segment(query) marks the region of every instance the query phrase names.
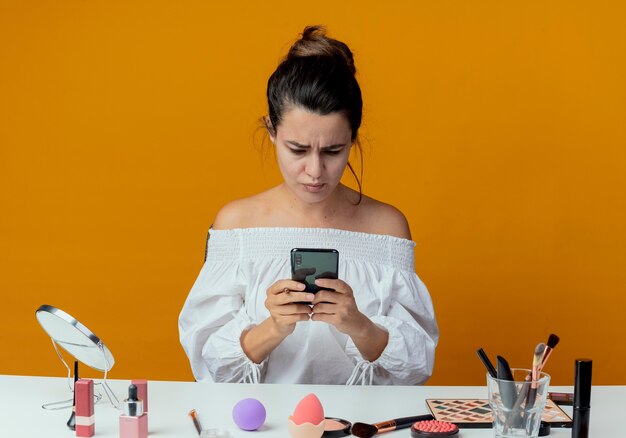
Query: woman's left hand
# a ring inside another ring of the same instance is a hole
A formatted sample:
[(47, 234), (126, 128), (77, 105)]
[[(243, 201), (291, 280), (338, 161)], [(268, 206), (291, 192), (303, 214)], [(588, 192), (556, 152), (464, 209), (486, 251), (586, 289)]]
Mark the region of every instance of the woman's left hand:
[(315, 284), (322, 288), (335, 290), (321, 290), (316, 293), (312, 305), (312, 314), (311, 319), (315, 321), (322, 321), (333, 325), (340, 331), (352, 337), (357, 336), (362, 336), (367, 330), (371, 322), (368, 317), (361, 313), (358, 308), (351, 287), (343, 281), (338, 279), (316, 279)]

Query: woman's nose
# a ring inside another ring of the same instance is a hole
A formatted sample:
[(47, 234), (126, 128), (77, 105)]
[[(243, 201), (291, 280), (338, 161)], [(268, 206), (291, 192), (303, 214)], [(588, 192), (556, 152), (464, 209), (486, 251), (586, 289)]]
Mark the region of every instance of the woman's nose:
[(308, 158), (306, 165), (306, 173), (311, 177), (316, 179), (321, 177), (323, 166), (322, 160), (318, 154), (312, 153)]

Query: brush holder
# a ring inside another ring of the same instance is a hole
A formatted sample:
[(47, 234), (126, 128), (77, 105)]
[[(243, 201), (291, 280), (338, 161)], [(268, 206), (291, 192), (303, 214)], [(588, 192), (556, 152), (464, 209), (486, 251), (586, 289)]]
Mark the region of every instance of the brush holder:
[(537, 380), (531, 380), (531, 370), (518, 368), (511, 369), (513, 376), (513, 381), (494, 378), (487, 374), (488, 401), (492, 411), (494, 435), (498, 438), (504, 438), (523, 437), (534, 438), (538, 437), (542, 414), (545, 407), (550, 379), (549, 375), (541, 372)]

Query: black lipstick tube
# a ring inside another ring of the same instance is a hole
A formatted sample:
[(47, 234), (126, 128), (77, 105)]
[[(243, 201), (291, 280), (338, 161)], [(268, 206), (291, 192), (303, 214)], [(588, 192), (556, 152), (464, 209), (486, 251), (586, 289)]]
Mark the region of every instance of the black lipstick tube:
[(575, 380), (573, 412), (572, 438), (588, 438), (589, 434), (590, 410), (590, 404), (592, 381), (592, 359), (577, 359), (575, 363)]

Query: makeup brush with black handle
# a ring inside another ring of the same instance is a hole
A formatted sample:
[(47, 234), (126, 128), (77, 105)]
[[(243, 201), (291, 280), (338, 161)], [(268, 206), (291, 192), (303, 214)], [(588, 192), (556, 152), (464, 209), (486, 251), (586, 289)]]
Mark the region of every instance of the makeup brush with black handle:
[(352, 435), (363, 438), (369, 438), (377, 434), (410, 427), (414, 422), (433, 420), (434, 418), (431, 414), (399, 418), (372, 424), (360, 423), (358, 422), (353, 424), (351, 430)]
[(71, 430), (75, 430), (76, 425), (75, 404), (76, 406), (75, 389), (75, 385), (79, 378), (78, 373), (78, 363), (77, 359), (74, 363), (74, 381), (73, 398), (72, 411), (70, 417), (66, 423), (69, 429)]

